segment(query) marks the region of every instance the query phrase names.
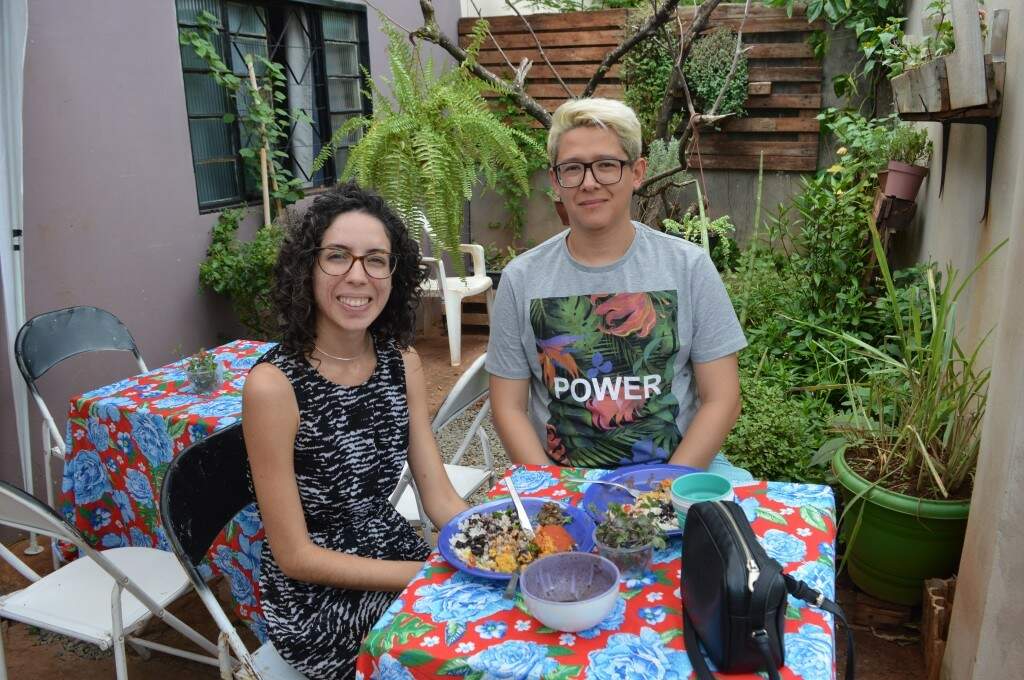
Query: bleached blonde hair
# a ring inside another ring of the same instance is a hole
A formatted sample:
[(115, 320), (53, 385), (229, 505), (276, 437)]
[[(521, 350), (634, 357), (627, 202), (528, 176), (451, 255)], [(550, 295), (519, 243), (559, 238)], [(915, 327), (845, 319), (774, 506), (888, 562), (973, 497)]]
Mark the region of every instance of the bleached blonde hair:
[(547, 140), (547, 149), (550, 165), (554, 165), (557, 159), (559, 140), (563, 134), (577, 127), (588, 126), (608, 129), (615, 133), (630, 161), (635, 161), (640, 157), (642, 149), (641, 125), (634, 111), (628, 106), (620, 101), (606, 98), (585, 98), (569, 100), (558, 107), (552, 116), (552, 121)]

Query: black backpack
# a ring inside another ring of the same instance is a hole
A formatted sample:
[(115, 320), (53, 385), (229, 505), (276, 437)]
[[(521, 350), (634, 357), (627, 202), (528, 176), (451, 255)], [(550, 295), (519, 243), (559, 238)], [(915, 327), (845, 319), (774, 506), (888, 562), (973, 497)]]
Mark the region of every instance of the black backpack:
[(684, 528), (681, 580), (684, 618), (684, 637), (687, 653), (699, 680), (714, 680), (698, 644), (698, 639), (719, 671), (726, 673), (747, 673), (766, 671), (770, 680), (779, 680), (778, 668), (784, 664), (785, 654), (783, 632), (788, 593), (833, 614), (847, 629), (848, 647), (845, 680), (854, 679), (854, 654), (852, 633), (839, 606), (802, 582), (782, 573), (782, 566), (767, 555), (753, 532), (742, 508), (732, 501), (699, 502), (689, 508)]

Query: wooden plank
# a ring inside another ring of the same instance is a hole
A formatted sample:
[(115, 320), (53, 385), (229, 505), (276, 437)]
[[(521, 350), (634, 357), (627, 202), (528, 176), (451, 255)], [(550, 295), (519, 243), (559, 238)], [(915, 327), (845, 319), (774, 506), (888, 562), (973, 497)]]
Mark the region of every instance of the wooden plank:
[[(566, 98), (566, 93), (560, 84), (548, 84), (532, 83), (527, 81), (527, 94), (536, 99), (559, 98)], [(598, 86), (594, 96), (604, 97), (619, 98), (623, 97), (623, 86), (617, 83), (611, 84), (606, 83)], [(586, 83), (566, 83), (574, 96), (581, 96)]]
[[(707, 153), (719, 155), (742, 156), (748, 155), (757, 156), (763, 151), (768, 156), (817, 157), (818, 149), (818, 142), (768, 141), (740, 141), (712, 133), (700, 135), (700, 150), (702, 155)], [(691, 148), (690, 153), (695, 153)]]
[(768, 43), (754, 44), (746, 46), (748, 49), (747, 55), (748, 59), (793, 59), (802, 58), (809, 59), (815, 57), (811, 46), (804, 42), (799, 43)]
[[(688, 156), (688, 162), (691, 168), (742, 170), (758, 170), (760, 156), (736, 156), (712, 154), (705, 154), (701, 153), (700, 161), (695, 153)], [(769, 170), (778, 170), (804, 172), (814, 172), (817, 168), (817, 157), (769, 156), (765, 155), (764, 160), (764, 169)]]
[(977, 0), (952, 0), (950, 7), (950, 17), (953, 23), (953, 31), (956, 48), (953, 53), (944, 57), (948, 81), (950, 108), (957, 109), (987, 105), (988, 101), (986, 86), (984, 56), (979, 17)]
[[(803, 19), (796, 19), (748, 18), (743, 27), (744, 34), (791, 33), (808, 33), (826, 28), (825, 22), (821, 20), (809, 23)], [(735, 32), (740, 28), (741, 18), (733, 18), (719, 19), (715, 17), (714, 12), (706, 30), (713, 30), (719, 27), (725, 27)]]
[(782, 95), (752, 96), (748, 98), (745, 104), (745, 108), (750, 109), (821, 109), (821, 94), (796, 94), (794, 95)]
[[(623, 27), (626, 23), (626, 10), (618, 9), (568, 13), (541, 13), (525, 15), (534, 31), (582, 31), (590, 29), (598, 30)], [(483, 17), (488, 21), (490, 32), (495, 35), (506, 33), (517, 33), (525, 30), (522, 19), (514, 15)], [(458, 31), (460, 35), (470, 33), (477, 17), (468, 17), (458, 20)]]
[(772, 83), (769, 81), (750, 81), (748, 84), (748, 95), (770, 95), (772, 92)]
[[(559, 48), (545, 49), (545, 53), (552, 64), (590, 62), (596, 66), (612, 49), (604, 47), (582, 47), (580, 48)], [(532, 61), (543, 63), (538, 50), (534, 49), (512, 50), (505, 50), (506, 55), (513, 64), (518, 65), (519, 61), (524, 57)], [(483, 65), (507, 65), (498, 50), (481, 50), (479, 62)]]
[[(769, 18), (780, 19), (788, 17), (786, 10), (782, 8), (773, 8), (751, 2), (748, 21), (758, 18)], [(721, 4), (712, 12), (712, 18), (736, 18), (744, 16), (744, 4), (740, 3)], [(793, 8), (792, 15), (794, 19), (798, 18), (806, 23), (806, 7), (797, 3)], [(694, 10), (692, 6), (688, 8), (684, 6), (677, 11), (686, 19), (686, 14), (692, 17)]]
[(823, 72), (821, 67), (796, 67), (780, 66), (778, 67), (752, 67), (748, 69), (748, 80), (753, 81), (792, 82), (821, 82), (823, 78)]
[[(567, 81), (572, 79), (587, 80), (591, 77), (596, 69), (596, 64), (563, 64), (555, 66), (555, 71), (563, 79)], [(550, 68), (541, 61), (536, 61), (528, 72), (527, 83), (539, 80), (555, 80), (555, 75)], [(605, 82), (614, 82), (619, 78), (621, 71), (620, 64), (616, 64), (609, 71), (605, 78)], [(512, 72), (507, 66), (501, 67), (496, 67), (492, 69), (496, 74), (508, 78), (512, 76)]]
[(762, 118), (754, 117), (731, 119), (723, 123), (722, 130), (726, 132), (812, 132), (817, 133), (820, 128), (820, 122), (813, 118), (795, 117)]
[[(537, 37), (545, 51), (552, 47), (571, 47), (606, 46), (612, 49), (623, 41), (623, 30), (619, 30), (566, 32), (552, 32), (538, 33)], [(498, 45), (504, 50), (515, 49), (536, 49), (536, 42), (533, 36), (528, 33), (522, 34), (508, 34), (495, 37)], [(495, 41), (488, 37), (483, 41), (482, 49), (495, 49)], [(460, 45), (464, 47), (469, 43), (469, 36), (460, 36)]]

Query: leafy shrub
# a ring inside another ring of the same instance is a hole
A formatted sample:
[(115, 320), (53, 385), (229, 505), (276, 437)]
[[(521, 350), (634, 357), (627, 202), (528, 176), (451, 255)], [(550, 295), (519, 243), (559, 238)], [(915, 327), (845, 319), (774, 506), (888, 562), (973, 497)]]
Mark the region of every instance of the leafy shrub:
[(212, 237), (205, 261), (201, 263), (199, 274), (201, 287), (228, 297), (241, 323), (259, 338), (268, 339), (276, 336), (277, 328), (271, 297), (274, 280), (273, 272), (284, 231), (276, 224), (266, 225), (258, 229), (252, 241), (240, 241), (237, 235), (239, 224), (245, 213), (245, 209), (228, 209), (221, 212), (212, 231)]
[(741, 376), (741, 391), (744, 407), (739, 419), (723, 445), (722, 451), (733, 464), (748, 469), (755, 478), (782, 481), (822, 482), (822, 471), (810, 464), (811, 457), (827, 438), (825, 430), (833, 411), (823, 399), (808, 394), (796, 395), (790, 394), (774, 380), (744, 370)]
[(708, 220), (692, 213), (686, 213), (681, 216), (681, 221), (670, 219), (663, 220), (663, 227), (665, 232), (685, 239), (699, 245), (703, 245), (703, 235), (705, 231), (708, 237), (710, 256), (718, 271), (725, 271), (731, 269), (735, 264), (738, 252), (735, 242), (731, 235), (735, 233), (735, 226), (727, 214), (714, 220)]
[[(683, 69), (689, 87), (696, 100), (699, 111), (708, 112), (723, 88), (732, 65), (736, 49), (736, 34), (725, 28), (720, 28), (698, 39), (694, 42)], [(747, 60), (745, 54), (740, 54), (737, 61), (737, 66), (723, 96), (716, 113), (741, 115), (745, 113), (744, 105), (748, 95), (748, 79)]]

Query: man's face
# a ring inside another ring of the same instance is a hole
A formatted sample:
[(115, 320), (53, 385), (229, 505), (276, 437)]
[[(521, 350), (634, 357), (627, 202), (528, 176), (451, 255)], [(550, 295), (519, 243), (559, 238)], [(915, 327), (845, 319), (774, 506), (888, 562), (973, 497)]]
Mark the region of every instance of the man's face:
[[(642, 158), (621, 167), (621, 176), (616, 182), (604, 184), (609, 178), (607, 170), (610, 165), (606, 164), (603, 173), (600, 166), (592, 166), (583, 172), (582, 184), (568, 188), (561, 186), (554, 170), (548, 171), (553, 188), (566, 207), (571, 227), (588, 230), (598, 230), (629, 222), (630, 216), (630, 204), (633, 191), (639, 187), (645, 175), (646, 161)], [(590, 163), (603, 160), (626, 161), (628, 157), (615, 133), (607, 128), (587, 126), (581, 126), (564, 133), (559, 140), (558, 154), (555, 165), (563, 167), (563, 182), (566, 178), (564, 163)]]

